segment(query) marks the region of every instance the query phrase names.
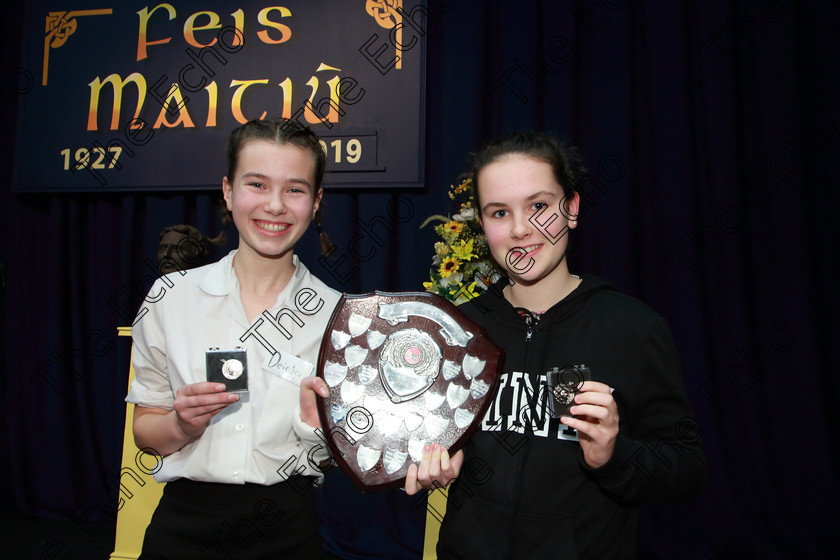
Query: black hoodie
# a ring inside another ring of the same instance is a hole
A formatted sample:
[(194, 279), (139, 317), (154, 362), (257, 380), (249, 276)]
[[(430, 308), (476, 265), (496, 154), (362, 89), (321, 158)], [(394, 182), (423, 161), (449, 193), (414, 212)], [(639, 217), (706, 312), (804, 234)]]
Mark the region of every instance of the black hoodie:
[[(665, 320), (639, 301), (621, 293), (602, 278), (587, 276), (571, 294), (538, 317), (516, 309), (501, 295), (505, 279), (460, 309), (484, 328), (495, 343), (507, 352), (498, 394), (480, 429), (465, 448), (465, 461), (458, 480), (451, 488), (437, 547), (439, 559), (611, 559), (636, 557), (637, 503), (670, 503), (688, 500), (698, 492), (705, 478), (706, 464), (700, 440), (701, 433), (686, 398), (677, 354)], [(619, 413), (619, 432), (612, 459), (597, 470), (586, 466), (575, 431), (546, 416), (544, 380), (548, 369), (577, 364), (588, 366), (593, 380), (612, 386)]]

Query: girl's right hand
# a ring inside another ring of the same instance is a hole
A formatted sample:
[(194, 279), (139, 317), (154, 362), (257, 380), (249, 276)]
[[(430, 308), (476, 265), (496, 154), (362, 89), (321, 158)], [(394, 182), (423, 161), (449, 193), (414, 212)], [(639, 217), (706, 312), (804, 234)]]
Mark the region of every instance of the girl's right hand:
[(239, 395), (234, 393), (225, 393), (225, 384), (210, 382), (201, 382), (183, 386), (178, 389), (173, 407), (176, 413), (177, 427), (187, 438), (193, 439), (199, 437), (205, 430), (209, 424), (212, 417), (231, 404), (239, 400)]

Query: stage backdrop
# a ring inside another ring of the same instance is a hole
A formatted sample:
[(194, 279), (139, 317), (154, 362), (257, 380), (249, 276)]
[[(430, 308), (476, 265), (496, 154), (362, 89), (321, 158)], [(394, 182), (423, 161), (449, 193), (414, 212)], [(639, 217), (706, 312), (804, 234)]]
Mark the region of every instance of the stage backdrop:
[(419, 186), (423, 183), (425, 30), (412, 20), (425, 2), (369, 2), (285, 1), (279, 6), (260, 0), (149, 3), (137, 0), (76, 5), (43, 0), (30, 3), (26, 17), (23, 67), (38, 70), (36, 82), (20, 104), (14, 189), (21, 192), (194, 189), (216, 186), (225, 169), (219, 150), (231, 129), (247, 120), (279, 117), (311, 126), (320, 135), (328, 157), (327, 179), (332, 186)]
[[(836, 72), (840, 40), (840, 3), (773, 0), (712, 0), (705, 2), (598, 0), (495, 1), (429, 0), (427, 24), (428, 60), (426, 171), (424, 190), (325, 189), (326, 226), (340, 247), (332, 259), (321, 261), (313, 231), (295, 249), (312, 272), (340, 291), (417, 290), (427, 278), (435, 235), (419, 226), (427, 215), (450, 212), (447, 190), (465, 168), (466, 155), (491, 138), (516, 129), (549, 129), (578, 143), (592, 172), (585, 214), (571, 238), (570, 270), (604, 274), (627, 292), (643, 299), (668, 320), (682, 359), (687, 392), (695, 411), (709, 459), (710, 475), (702, 495), (687, 505), (646, 508), (640, 526), (641, 557), (702, 560), (830, 558), (836, 550), (835, 523), (824, 507), (840, 500), (839, 394), (836, 268), (840, 133), (840, 73)], [(115, 513), (121, 491), (119, 476), (128, 345), (115, 335), (142, 303), (161, 227), (186, 222), (214, 235), (218, 230), (217, 188), (186, 192), (7, 193), (1, 200), (0, 260), (6, 267), (1, 310), (3, 351), (1, 446), (12, 451), (0, 465), (3, 503), (27, 515), (73, 519), (85, 535), (101, 536), (100, 519)], [(361, 495), (339, 477), (323, 487), (325, 533), (346, 558), (415, 558), (422, 536), (407, 523), (424, 505), (397, 493)], [(5, 185), (10, 185), (15, 110), (40, 84), (42, 67), (20, 68), (20, 3), (4, 7), (0, 80), (0, 161)], [(85, 557), (66, 543), (45, 541), (40, 557)], [(180, 22), (204, 3), (177, 4)], [(346, 48), (368, 65), (359, 48), (378, 28)], [(31, 153), (35, 166), (60, 157)], [(193, 168), (218, 163), (209, 152)], [(245, 23), (245, 37), (261, 26)]]

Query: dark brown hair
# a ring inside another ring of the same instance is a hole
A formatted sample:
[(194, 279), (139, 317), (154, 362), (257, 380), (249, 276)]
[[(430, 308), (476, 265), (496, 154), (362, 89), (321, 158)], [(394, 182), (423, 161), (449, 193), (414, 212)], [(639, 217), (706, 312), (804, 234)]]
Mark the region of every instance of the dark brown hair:
[(476, 194), (477, 202), (480, 197), (478, 175), (484, 167), (507, 155), (523, 155), (543, 161), (550, 165), (557, 181), (563, 190), (564, 198), (571, 199), (578, 191), (578, 186), (587, 172), (583, 159), (577, 147), (557, 139), (551, 135), (539, 132), (516, 132), (496, 140), (486, 145), (472, 157), (470, 174)]

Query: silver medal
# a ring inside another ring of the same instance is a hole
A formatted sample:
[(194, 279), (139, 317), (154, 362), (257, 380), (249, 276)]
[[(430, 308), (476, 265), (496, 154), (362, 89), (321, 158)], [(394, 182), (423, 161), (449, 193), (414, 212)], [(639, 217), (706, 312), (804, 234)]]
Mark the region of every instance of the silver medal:
[(556, 400), (562, 405), (568, 405), (572, 403), (575, 395), (574, 384), (566, 385), (560, 385), (554, 387), (553, 392)]
[(244, 370), (242, 362), (236, 359), (229, 359), (223, 361), (222, 372), (225, 378), (233, 380), (241, 376)]

